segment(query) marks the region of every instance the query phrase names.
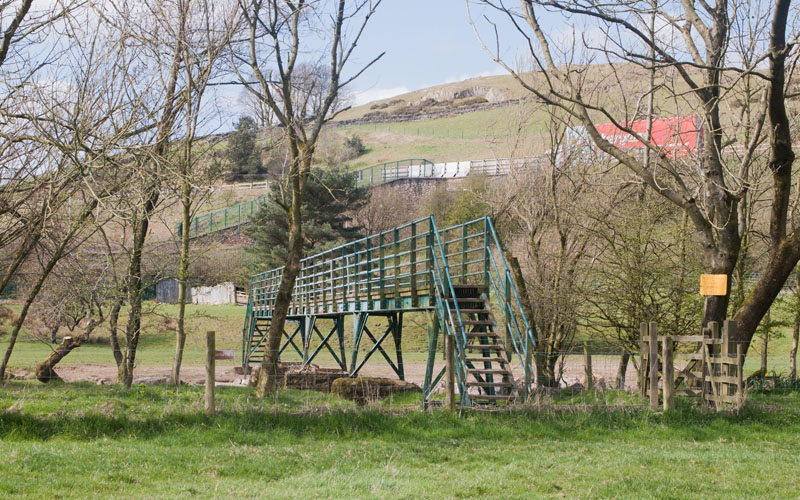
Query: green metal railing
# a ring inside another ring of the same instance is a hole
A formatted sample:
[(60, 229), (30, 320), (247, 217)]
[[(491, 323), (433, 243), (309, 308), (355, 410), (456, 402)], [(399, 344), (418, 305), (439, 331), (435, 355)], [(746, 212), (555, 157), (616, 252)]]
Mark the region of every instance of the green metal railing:
[(377, 185), (405, 178), (424, 178), (433, 176), (433, 163), (425, 159), (405, 159), (401, 160), (393, 161), (373, 165), (357, 171), (359, 185), (366, 185), (370, 186)]
[[(191, 219), (189, 230), (189, 237), (192, 238), (217, 231), (234, 227), (247, 223), (258, 210), (260, 202), (268, 197), (266, 195), (258, 198), (204, 214), (199, 215)], [(182, 234), (182, 230), (183, 224), (179, 222), (176, 228), (176, 235)]]
[[(265, 199), (266, 195), (253, 200), (230, 206), (222, 209), (199, 215), (191, 219), (189, 234), (191, 238), (238, 226), (249, 222), (253, 214), (257, 211), (259, 202)], [(359, 185), (377, 185), (404, 178), (415, 177), (431, 177), (433, 173), (433, 163), (425, 159), (406, 159), (373, 165), (357, 171)], [(176, 226), (176, 234), (180, 235), (182, 231), (182, 223), (178, 222)]]
[[(509, 350), (517, 355), (526, 375), (525, 388), (530, 387), (531, 359), (534, 339), (491, 219), (487, 217), (440, 230), (431, 216), (337, 247), (302, 260), (288, 313), (290, 318), (343, 314), (421, 310), (435, 311), (439, 328), (455, 340), (456, 376), (463, 404), (468, 405), (466, 358), (467, 333), (456, 301), (451, 305), (446, 298), (455, 296), (453, 284), (475, 284), (486, 290), (493, 307), (500, 307), (498, 320), (505, 332)], [(258, 318), (271, 318), (283, 269), (277, 268), (251, 277), (248, 307), (243, 332), (243, 364), (248, 365), (247, 348), (253, 344), (254, 326)], [(442, 373), (435, 377), (426, 373), (425, 398), (429, 397)], [(435, 353), (429, 346), (429, 371)]]

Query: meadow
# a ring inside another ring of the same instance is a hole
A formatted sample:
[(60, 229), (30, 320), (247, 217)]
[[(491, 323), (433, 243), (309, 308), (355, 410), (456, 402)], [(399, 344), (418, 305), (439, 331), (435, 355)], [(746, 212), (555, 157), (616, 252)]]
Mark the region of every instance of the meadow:
[(503, 412), (466, 412), (460, 416), (440, 410), (424, 412), (403, 404), (376, 403), (362, 407), (318, 392), (284, 391), (275, 399), (256, 399), (248, 388), (222, 387), (218, 389), (218, 415), (209, 418), (202, 413), (202, 388), (135, 387), (130, 390), (82, 384), (44, 386), (16, 380), (0, 390), (0, 496), (7, 498), (221, 498), (235, 496), (256, 498), (796, 498), (800, 489), (800, 395), (796, 392), (768, 396), (753, 395), (741, 413), (708, 414), (685, 402), (669, 413), (653, 413), (641, 408), (525, 407)]

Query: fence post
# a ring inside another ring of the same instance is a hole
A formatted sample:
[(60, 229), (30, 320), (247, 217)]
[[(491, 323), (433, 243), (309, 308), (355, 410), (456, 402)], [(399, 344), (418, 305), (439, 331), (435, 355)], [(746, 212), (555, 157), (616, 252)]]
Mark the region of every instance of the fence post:
[(647, 341), (648, 330), (647, 323), (643, 322), (640, 325), (640, 344), (639, 342), (640, 350), (639, 383), (639, 393), (642, 398), (646, 397), (646, 389), (648, 368), (649, 364), (647, 361), (647, 354), (649, 350), (644, 348)]
[(651, 410), (658, 410), (658, 404), (658, 331), (657, 322), (650, 322), (649, 329), (649, 337), (650, 343), (649, 348), (650, 380), (650, 406)]
[(706, 386), (706, 375), (707, 359), (706, 354), (707, 350), (707, 346), (705, 342), (705, 329), (703, 329), (703, 340), (701, 343), (702, 348), (701, 375), (701, 406), (703, 410), (707, 409)]
[(737, 408), (741, 408), (743, 404), (744, 400), (743, 366), (744, 362), (744, 358), (743, 347), (741, 343), (737, 343), (736, 347), (737, 361)]
[(662, 364), (663, 386), (663, 407), (666, 412), (674, 408), (674, 377), (673, 354), (673, 345), (671, 337), (667, 335), (663, 339)]
[(446, 389), (446, 407), (451, 412), (455, 410), (454, 379), (454, 362), (453, 335), (449, 334), (446, 330), (444, 333), (446, 361), (446, 373), (445, 377)]
[(214, 395), (215, 385), (215, 331), (207, 331), (206, 336), (206, 374), (204, 398), (204, 404), (206, 415), (213, 415), (215, 412), (215, 399)]
[[(723, 355), (722, 345), (717, 343), (712, 343), (709, 347), (709, 377), (711, 380), (711, 389), (710, 393), (713, 397), (714, 409), (719, 410), (721, 402), (718, 397), (722, 392), (722, 384), (716, 381), (722, 373), (720, 359)], [(711, 333), (711, 338), (719, 340), (722, 339), (720, 327), (719, 323), (712, 321), (709, 325)]]
[(585, 378), (585, 390), (593, 390), (593, 381), (592, 362), (591, 355), (588, 349), (588, 345), (585, 340), (583, 344), (584, 352)]
[[(736, 365), (728, 363), (725, 364), (724, 375), (731, 377), (737, 376), (738, 370), (738, 358), (736, 348), (731, 341), (731, 338), (736, 338), (737, 334), (737, 322), (734, 320), (725, 320), (723, 324), (723, 329), (722, 333), (723, 343), (722, 351), (729, 362), (736, 355)], [(728, 383), (724, 385), (729, 389), (724, 394), (729, 396), (732, 395), (735, 389), (738, 395), (738, 380), (736, 385)]]

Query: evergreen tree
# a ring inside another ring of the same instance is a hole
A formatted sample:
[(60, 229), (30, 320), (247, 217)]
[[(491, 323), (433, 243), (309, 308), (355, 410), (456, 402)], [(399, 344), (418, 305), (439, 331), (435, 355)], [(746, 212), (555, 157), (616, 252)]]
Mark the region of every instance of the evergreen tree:
[[(315, 168), (309, 178), (305, 197), (302, 204), (303, 216), (304, 255), (316, 254), (348, 241), (362, 237), (362, 227), (356, 224), (351, 216), (368, 202), (370, 194), (368, 188), (358, 186), (356, 174), (337, 167), (328, 169)], [(285, 199), (278, 183), (272, 183), (270, 196), (262, 203), (245, 232), (255, 240), (255, 245), (247, 249), (256, 256), (256, 270), (267, 270), (283, 265), (286, 259), (288, 244), (288, 215), (285, 207), (290, 206), (290, 200)]]
[(252, 117), (242, 115), (236, 124), (236, 130), (230, 136), (226, 153), (226, 158), (230, 166), (230, 172), (227, 179), (231, 182), (253, 180), (266, 173), (256, 146), (256, 124)]

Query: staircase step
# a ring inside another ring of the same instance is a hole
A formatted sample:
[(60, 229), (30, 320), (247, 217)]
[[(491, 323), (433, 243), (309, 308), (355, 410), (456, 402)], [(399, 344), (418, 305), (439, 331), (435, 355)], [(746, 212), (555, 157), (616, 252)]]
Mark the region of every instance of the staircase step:
[(468, 357), (464, 359), (467, 361), (474, 362), (497, 362), (505, 364), (509, 362), (505, 359), (500, 357), (490, 357), (484, 358), (472, 357)]
[(481, 297), (458, 297), (454, 298), (450, 297), (446, 297), (447, 301), (453, 302), (466, 303), (478, 303), (476, 302), (484, 303), (484, 299)]
[(510, 375), (510, 372), (506, 369), (499, 368), (493, 369), (473, 369), (467, 368), (467, 373), (486, 374), (505, 374)]
[[(460, 307), (459, 312), (463, 314), (465, 313), (470, 314), (489, 314), (491, 310), (485, 309), (471, 309), (461, 308)], [(451, 308), (451, 311), (455, 311), (455, 310)]]
[(467, 387), (513, 387), (513, 384), (508, 382), (467, 382)]
[(489, 332), (467, 332), (466, 335), (469, 338), (477, 338), (484, 337), (495, 338), (499, 338), (499, 337), (496, 332), (491, 331), (487, 331)]
[(469, 350), (483, 350), (485, 349), (504, 350), (505, 346), (501, 344), (469, 344), (464, 347)]
[(466, 325), (479, 326), (493, 326), (495, 325), (493, 321), (483, 320), (462, 320), (462, 324)]
[(514, 399), (514, 395), (487, 395), (482, 394), (478, 395), (470, 395), (470, 398), (474, 400), (480, 399), (487, 400), (509, 400)]

